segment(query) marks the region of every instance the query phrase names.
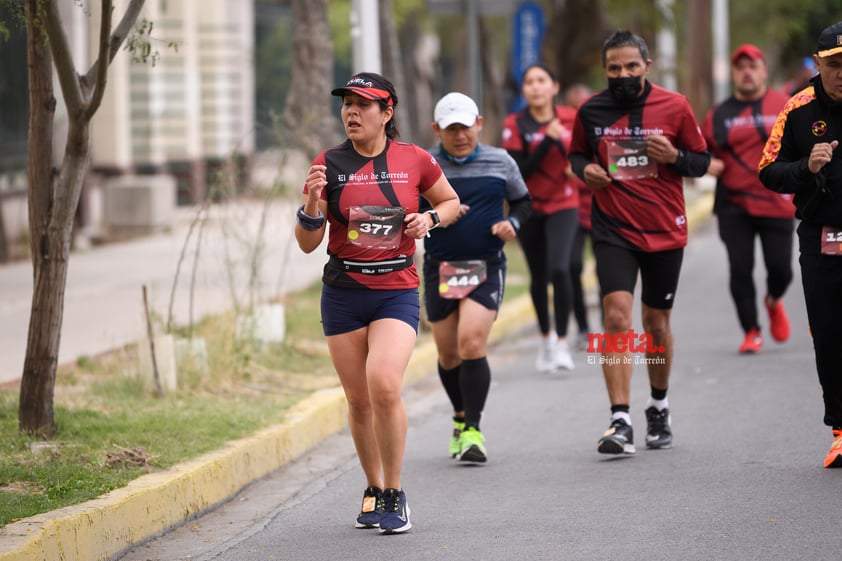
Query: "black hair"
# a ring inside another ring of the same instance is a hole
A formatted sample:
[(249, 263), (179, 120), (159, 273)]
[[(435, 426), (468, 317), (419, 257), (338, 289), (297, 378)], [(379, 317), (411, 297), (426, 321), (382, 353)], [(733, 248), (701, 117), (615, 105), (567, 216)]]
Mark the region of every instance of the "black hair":
[(389, 93), (391, 100), (391, 106), (388, 100), (378, 100), (380, 106), (383, 111), (391, 107), (393, 111), (393, 117), (385, 124), (385, 132), (388, 139), (395, 140), (400, 136), (397, 126), (395, 109), (398, 104), (398, 97), (393, 83), (380, 74), (371, 72), (364, 72), (354, 75), (372, 82)]
[[(398, 139), (400, 135), (397, 125), (397, 119), (396, 108), (398, 104), (398, 99), (395, 88), (391, 81), (380, 75), (380, 79), (391, 97), (392, 101), (391, 107), (393, 111), (392, 118), (385, 124), (385, 131), (387, 138), (394, 140)], [(389, 106), (386, 101), (381, 100), (379, 103), (384, 111)]]
[(532, 63), (524, 70), (521, 76), (521, 84), (523, 82), (527, 73), (534, 69), (540, 69), (549, 75), (549, 76), (553, 82), (559, 82), (554, 72), (546, 65), (542, 63)]
[(637, 48), (645, 62), (649, 60), (649, 51), (645, 41), (642, 37), (628, 30), (618, 30), (608, 37), (603, 44), (602, 51), (602, 63), (604, 68), (606, 64), (606, 54), (607, 50), (626, 46), (631, 46)]

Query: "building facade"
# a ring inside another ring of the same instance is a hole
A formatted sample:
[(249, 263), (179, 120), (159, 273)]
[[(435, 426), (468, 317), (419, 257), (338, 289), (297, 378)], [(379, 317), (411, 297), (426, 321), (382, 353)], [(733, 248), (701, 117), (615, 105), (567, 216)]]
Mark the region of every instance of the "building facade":
[[(109, 177), (130, 174), (170, 174), (176, 176), (178, 204), (200, 203), (211, 191), (215, 171), (226, 162), (248, 160), (255, 150), (254, 65), (254, 0), (147, 0), (131, 39), (144, 38), (151, 44), (147, 58), (142, 57), (136, 42), (129, 41), (109, 66), (108, 82), (102, 104), (91, 123), (91, 163), (80, 206), (79, 220), (83, 227), (96, 229), (103, 220), (103, 190)], [(0, 142), (16, 149), (0, 165), (0, 193), (7, 236), (14, 237), (26, 229), (25, 151), (25, 140), (19, 128), (0, 131)], [(59, 8), (78, 72), (85, 73), (98, 53), (99, 3), (58, 2)], [(60, 99), (56, 111), (54, 155), (59, 166), (67, 124), (66, 111)], [(114, 25), (122, 15), (129, 0), (115, 0)], [(22, 59), (18, 59), (25, 77), (25, 42)], [(56, 97), (62, 96), (58, 83), (55, 84)], [(138, 28), (146, 31), (138, 36)]]

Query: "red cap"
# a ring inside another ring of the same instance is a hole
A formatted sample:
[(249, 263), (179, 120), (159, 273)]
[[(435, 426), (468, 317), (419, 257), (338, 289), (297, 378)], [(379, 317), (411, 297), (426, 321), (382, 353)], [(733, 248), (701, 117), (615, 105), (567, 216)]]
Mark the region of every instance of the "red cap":
[(736, 64), (737, 60), (742, 57), (746, 57), (754, 61), (760, 60), (765, 62), (765, 57), (762, 51), (756, 46), (752, 44), (743, 44), (734, 51), (731, 56), (731, 60), (732, 64)]

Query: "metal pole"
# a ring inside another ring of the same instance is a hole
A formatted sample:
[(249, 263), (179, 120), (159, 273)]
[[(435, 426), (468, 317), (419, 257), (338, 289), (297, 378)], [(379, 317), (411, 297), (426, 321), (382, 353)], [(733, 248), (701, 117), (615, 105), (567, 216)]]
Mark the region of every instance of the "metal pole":
[(378, 0), (353, 0), (350, 18), (353, 56), (353, 72), (371, 72), (382, 73), (382, 67), (380, 42), (379, 13)]
[(729, 54), (729, 0), (713, 0), (711, 16), (712, 24), (712, 48), (713, 52), (712, 63), (713, 91), (714, 103), (718, 103), (728, 97), (730, 91)]
[(660, 86), (673, 91), (677, 91), (676, 63), (677, 55), (676, 36), (675, 32), (676, 26), (673, 8), (675, 0), (658, 0), (657, 4), (662, 20), (661, 26), (657, 33), (657, 65), (660, 70)]
[(475, 101), (479, 107), (482, 107), (482, 85), (481, 74), (482, 64), (479, 45), (480, 40), (479, 29), (479, 11), (478, 0), (466, 0), (466, 13), (468, 29), (467, 37), (468, 43), (468, 59), (471, 96)]

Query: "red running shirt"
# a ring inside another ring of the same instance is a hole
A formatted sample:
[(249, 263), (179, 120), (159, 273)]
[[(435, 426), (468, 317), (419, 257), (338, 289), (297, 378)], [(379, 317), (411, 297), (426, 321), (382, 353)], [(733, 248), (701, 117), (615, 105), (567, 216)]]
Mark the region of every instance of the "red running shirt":
[[(419, 196), (435, 184), (442, 175), (442, 171), (434, 157), (426, 151), (412, 144), (389, 140), (383, 153), (373, 157), (365, 157), (355, 151), (349, 139), (342, 144), (324, 151), (315, 158), (313, 164), (326, 165), (327, 185), (321, 194), (328, 207), (328, 253), (340, 258), (360, 262), (376, 262), (414, 255), (417, 240), (405, 235), (403, 226), (395, 249), (375, 249), (354, 245), (349, 239), (349, 220), (351, 207), (372, 206), (388, 207), (403, 206), (406, 214), (419, 212)], [(323, 283), (339, 287), (389, 290), (419, 287), (419, 279), (414, 264), (404, 269), (377, 275), (349, 272), (335, 268), (329, 262), (324, 269)]]
[(565, 129), (559, 141), (551, 141), (545, 134), (548, 123), (539, 123), (531, 115), (527, 109), (508, 115), (504, 121), (502, 137), (502, 148), (506, 149), (517, 162), (529, 190), (533, 210), (540, 214), (550, 214), (565, 209), (578, 208), (578, 190), (566, 175), (565, 171), (569, 163), (568, 155), (576, 110), (565, 106), (555, 106), (556, 115)]
[[(651, 162), (655, 167), (658, 176), (629, 179), (614, 179), (607, 187), (593, 190), (592, 235), (594, 240), (648, 252), (658, 252), (684, 247), (687, 242), (687, 229), (682, 177), (673, 166)], [(578, 110), (570, 152), (600, 165), (612, 175), (608, 157), (609, 145), (614, 151), (618, 142), (645, 140), (649, 134), (662, 134), (677, 148), (692, 152), (706, 152), (706, 143), (687, 99), (683, 96), (647, 82), (644, 94), (630, 105), (619, 105), (606, 89), (589, 98)]]
[(724, 164), (723, 172), (717, 180), (715, 213), (727, 207), (739, 207), (752, 216), (778, 218), (793, 218), (795, 209), (790, 193), (777, 193), (766, 188), (760, 181), (757, 169), (761, 158), (763, 149), (779, 113), (784, 107), (789, 98), (777, 90), (769, 89), (761, 99), (749, 102), (738, 101), (733, 95), (707, 113), (702, 130), (712, 155), (722, 160)]

